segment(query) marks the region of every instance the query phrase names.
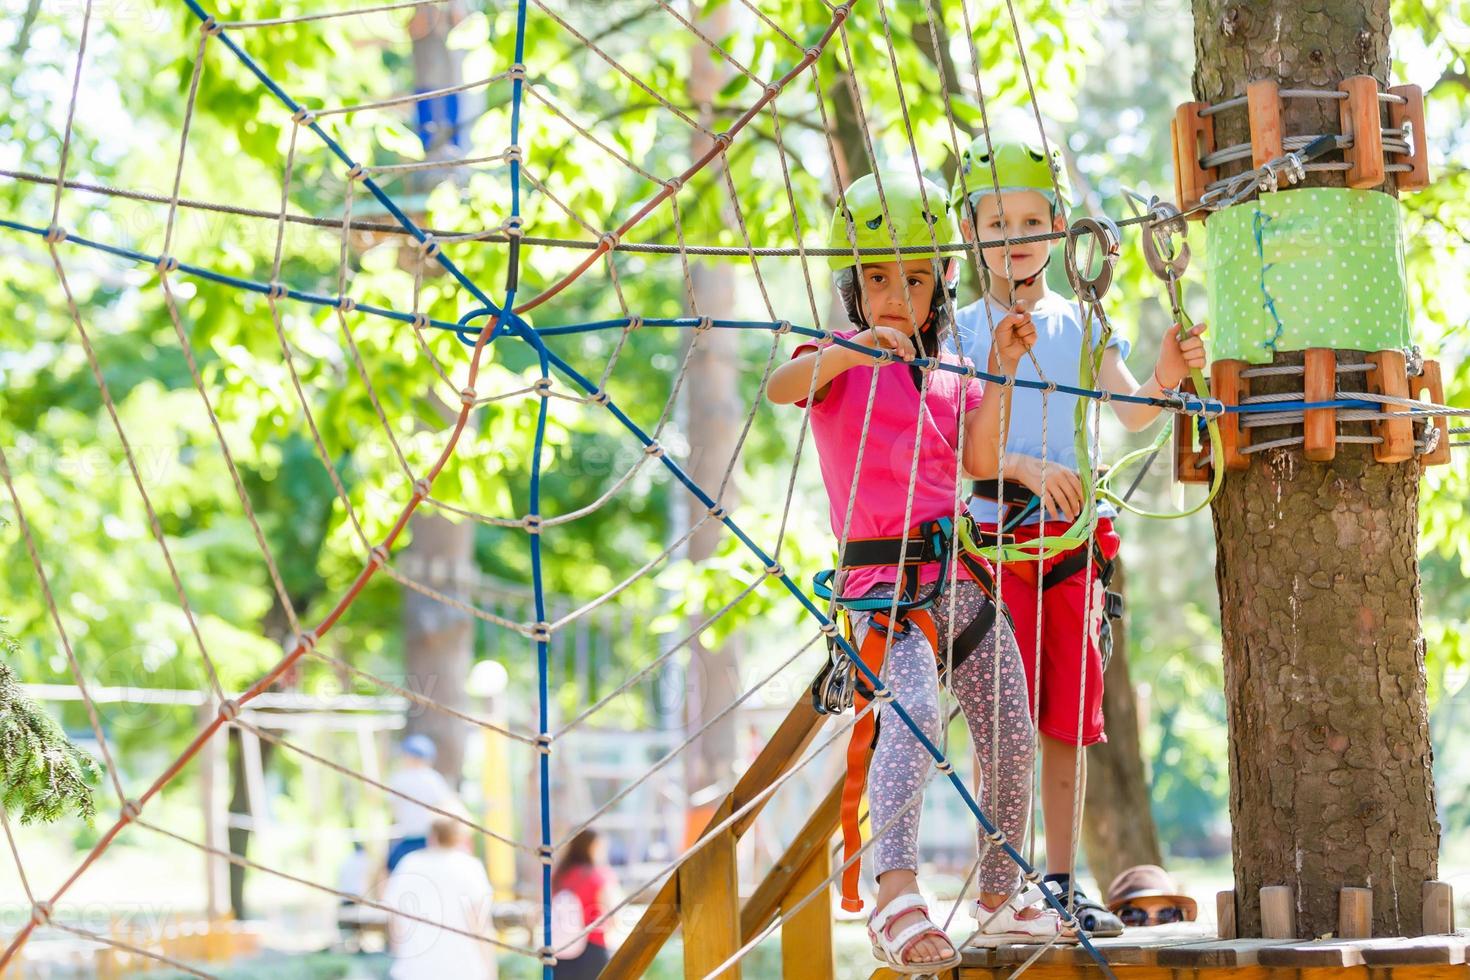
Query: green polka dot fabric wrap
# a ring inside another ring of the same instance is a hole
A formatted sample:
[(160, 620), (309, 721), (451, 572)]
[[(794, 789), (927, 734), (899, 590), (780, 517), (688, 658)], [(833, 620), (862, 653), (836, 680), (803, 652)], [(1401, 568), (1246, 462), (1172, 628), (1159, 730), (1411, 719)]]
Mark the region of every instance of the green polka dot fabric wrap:
[(1210, 216), (1206, 223), (1208, 308), (1213, 357), (1269, 364), (1275, 351), (1295, 351), (1313, 347), (1372, 351), (1407, 347), (1410, 342), (1400, 207), (1396, 199), (1379, 191), (1338, 188), (1311, 188), (1261, 194), (1258, 200), (1236, 205)]

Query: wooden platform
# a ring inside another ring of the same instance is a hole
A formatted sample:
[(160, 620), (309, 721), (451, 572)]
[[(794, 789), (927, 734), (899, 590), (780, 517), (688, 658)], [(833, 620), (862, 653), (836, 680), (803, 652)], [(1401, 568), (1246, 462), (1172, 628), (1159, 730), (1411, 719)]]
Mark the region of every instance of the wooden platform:
[[(1195, 923), (1127, 930), (1122, 937), (1093, 941), (1120, 980), (1286, 980), (1327, 980), (1333, 976), (1369, 980), (1470, 980), (1467, 952), (1470, 934), (1409, 938), (1304, 941), (1249, 939), (1221, 941)], [(1034, 945), (1008, 945), (991, 948), (966, 948), (962, 965), (942, 975), (942, 980), (1006, 980), (1037, 951)], [(1043, 980), (1102, 977), (1102, 973), (1085, 950), (1077, 945), (1048, 948), (1023, 976)], [(873, 980), (900, 980), (898, 975), (884, 968), (872, 973)]]

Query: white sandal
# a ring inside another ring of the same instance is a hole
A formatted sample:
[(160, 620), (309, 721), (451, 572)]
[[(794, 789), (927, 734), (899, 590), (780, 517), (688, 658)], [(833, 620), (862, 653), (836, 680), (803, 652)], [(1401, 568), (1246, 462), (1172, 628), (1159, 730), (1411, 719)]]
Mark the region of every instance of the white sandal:
[[(936, 974), (960, 965), (961, 955), (952, 940), (928, 918), (926, 901), (919, 893), (907, 893), (894, 899), (881, 909), (874, 912), (868, 923), (868, 932), (874, 956), (892, 971), (905, 975)], [(943, 938), (954, 951), (952, 956), (942, 960), (909, 963), (903, 958), (917, 941), (931, 935)], [(922, 920), (913, 922), (894, 936), (889, 934), (894, 921), (916, 909), (923, 914)]]
[(1007, 940), (1020, 943), (1045, 943), (1054, 941), (1063, 944), (1077, 943), (1078, 939), (1075, 929), (1064, 924), (1056, 911), (1048, 906), (1035, 909), (1033, 896), (1042, 897), (1038, 889), (1029, 889), (999, 908), (992, 908), (977, 899), (973, 909), (973, 914), (979, 926), (974, 938), (982, 940)]

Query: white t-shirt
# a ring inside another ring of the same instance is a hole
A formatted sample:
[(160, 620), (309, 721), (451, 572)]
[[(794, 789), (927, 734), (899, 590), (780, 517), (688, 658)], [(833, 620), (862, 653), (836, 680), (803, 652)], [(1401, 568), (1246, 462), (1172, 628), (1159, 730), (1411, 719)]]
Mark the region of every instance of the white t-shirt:
[(391, 776), (387, 785), (397, 793), (402, 793), (419, 803), (393, 795), (388, 796), (393, 818), (393, 834), (397, 837), (427, 837), (431, 823), (438, 816), (420, 803), (445, 809), (444, 804), (453, 799), (454, 794), (444, 777), (432, 767), (417, 766), (400, 769)]
[[(398, 913), (408, 913), (443, 925), (481, 935), (491, 935), (493, 924), (491, 912), (492, 891), (485, 869), (474, 856), (458, 849), (432, 847), (406, 855), (386, 882), (383, 904)], [(418, 920), (395, 915), (392, 919), (392, 980), (496, 980), (495, 946)]]

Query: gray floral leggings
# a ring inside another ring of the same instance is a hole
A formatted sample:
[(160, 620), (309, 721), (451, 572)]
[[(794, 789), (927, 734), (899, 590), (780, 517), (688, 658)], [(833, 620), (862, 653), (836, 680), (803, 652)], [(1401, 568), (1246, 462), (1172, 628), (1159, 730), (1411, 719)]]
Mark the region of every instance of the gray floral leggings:
[[(1021, 655), (1007, 619), (1002, 615), (978, 648), (953, 672), (949, 686), (967, 721), (982, 774), (982, 792), (976, 797), (986, 816), (1019, 848), (1029, 813), (1034, 751), (1033, 730)], [(880, 734), (867, 776), (872, 827), (881, 829), (919, 794), (936, 769), (933, 759), (898, 716), (885, 704), (879, 707)], [(892, 640), (881, 677), (924, 735), (938, 746), (945, 716), (939, 700), (936, 656), (922, 630), (914, 628)], [(915, 803), (877, 840), (873, 864), (875, 875), (896, 869), (917, 870), (920, 803)], [(931, 609), (942, 650), (949, 641), (951, 606), (954, 602), (954, 632), (956, 640), (988, 600), (972, 580), (963, 576), (940, 594)], [(990, 847), (979, 869), (980, 890), (993, 893), (1008, 893), (1017, 882), (1019, 870), (1001, 848)], [(860, 646), (869, 627), (870, 613), (854, 618), (854, 644)], [(877, 585), (864, 598), (892, 596), (892, 585)]]

